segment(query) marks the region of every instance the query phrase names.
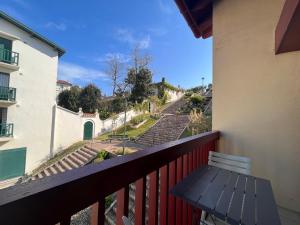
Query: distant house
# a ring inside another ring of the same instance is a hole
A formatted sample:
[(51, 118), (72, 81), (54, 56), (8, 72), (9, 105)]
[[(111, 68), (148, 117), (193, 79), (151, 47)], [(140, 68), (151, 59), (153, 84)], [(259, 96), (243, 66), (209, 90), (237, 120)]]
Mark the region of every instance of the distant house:
[(64, 80), (57, 80), (56, 85), (56, 96), (58, 96), (62, 91), (66, 90), (70, 90), (72, 86), (72, 84)]
[(66, 52), (56, 44), (32, 30), (25, 25), (4, 13), (0, 11), (0, 182), (9, 179), (21, 176), (35, 168), (38, 165), (50, 154), (51, 150), (52, 135), (51, 132), (53, 124), (52, 118), (53, 108), (55, 106), (57, 71), (59, 58)]
[(176, 87), (165, 81), (165, 78), (162, 78), (162, 81), (157, 83), (153, 83), (152, 85), (153, 93), (154, 95), (159, 97), (160, 99), (166, 93), (168, 96), (168, 102), (172, 102), (177, 100), (183, 96), (184, 91), (180, 87)]

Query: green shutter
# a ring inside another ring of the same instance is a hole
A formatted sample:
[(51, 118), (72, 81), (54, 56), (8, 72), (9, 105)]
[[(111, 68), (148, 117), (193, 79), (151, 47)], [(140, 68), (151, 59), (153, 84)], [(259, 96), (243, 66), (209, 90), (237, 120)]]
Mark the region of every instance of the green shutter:
[(20, 148), (4, 150), (0, 150), (0, 180), (3, 180), (20, 176), (23, 176), (25, 172), (26, 154), (26, 148), (24, 147), (25, 148)]

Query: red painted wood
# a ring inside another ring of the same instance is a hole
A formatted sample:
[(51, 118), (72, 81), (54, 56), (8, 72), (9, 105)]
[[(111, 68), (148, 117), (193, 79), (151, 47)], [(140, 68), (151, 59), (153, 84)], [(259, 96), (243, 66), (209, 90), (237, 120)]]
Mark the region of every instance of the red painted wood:
[(136, 181), (135, 186), (136, 184), (135, 199), (135, 225), (145, 225), (145, 216), (146, 190), (146, 178), (144, 177)]
[(168, 225), (168, 216), (167, 212), (168, 206), (168, 179), (168, 170), (169, 166), (167, 165), (166, 165), (160, 169), (160, 225)]
[[(183, 201), (181, 199), (177, 198), (176, 199), (176, 225), (182, 225), (182, 213), (183, 215), (182, 207)], [(177, 168), (176, 175), (176, 183), (180, 182), (182, 180), (183, 172), (183, 157), (179, 157), (177, 160), (176, 164)]]
[[(174, 195), (169, 195), (168, 198), (168, 224), (175, 224), (175, 212), (176, 206), (175, 199)], [(175, 187), (176, 181), (176, 160), (175, 160), (169, 163), (169, 191), (174, 185)]]
[[(183, 157), (183, 178), (187, 176), (188, 174), (188, 154), (185, 154)], [(183, 225), (187, 224), (187, 203), (185, 202), (183, 202), (182, 209), (182, 223)]]
[(119, 225), (123, 225), (122, 218), (122, 216), (128, 216), (128, 212), (129, 194), (129, 187), (127, 186), (117, 192), (117, 205), (116, 220), (116, 224)]
[[(52, 225), (59, 222), (85, 208), (99, 201), (99, 193), (102, 196), (107, 196), (125, 187), (131, 183), (168, 164), (183, 155), (188, 154), (191, 156), (190, 152), (199, 147), (205, 145), (210, 142), (218, 140), (220, 132), (209, 132), (206, 133), (182, 139), (160, 145), (122, 157), (118, 157), (104, 161), (100, 164), (91, 164), (68, 172), (55, 175), (9, 188), (0, 190), (0, 216), (2, 224), (10, 224), (19, 225), (23, 224), (38, 225)], [(160, 208), (162, 224), (170, 224), (167, 219), (168, 197), (168, 172), (166, 172), (161, 186), (161, 190), (165, 190), (161, 198), (163, 200)], [(100, 215), (98, 224), (103, 224), (104, 218), (104, 201), (100, 201), (101, 205), (100, 210), (97, 214)], [(99, 182), (99, 180), (110, 180), (110, 182)], [(80, 198), (73, 198), (79, 194), (80, 192)]]
[(193, 157), (192, 152), (189, 152), (188, 155), (189, 159), (188, 160), (188, 166), (189, 166), (188, 170), (188, 174), (190, 174), (193, 170)]
[(196, 153), (197, 149), (196, 148), (193, 152), (193, 172), (197, 167), (197, 158)]
[(149, 190), (149, 209), (148, 214), (149, 220), (148, 225), (157, 225), (158, 223), (158, 197), (159, 179), (158, 181), (159, 176), (158, 175), (159, 171), (154, 171), (149, 175), (150, 179)]
[(102, 198), (98, 202), (92, 205), (91, 221), (90, 224), (93, 225), (104, 225), (105, 217), (104, 215), (105, 211), (105, 200), (106, 199)]
[[(193, 156), (192, 152), (189, 152), (188, 155), (188, 166), (189, 166), (188, 170), (188, 174), (190, 174), (193, 170)], [(187, 215), (188, 219), (187, 223), (188, 225), (192, 225), (192, 206), (188, 204)]]

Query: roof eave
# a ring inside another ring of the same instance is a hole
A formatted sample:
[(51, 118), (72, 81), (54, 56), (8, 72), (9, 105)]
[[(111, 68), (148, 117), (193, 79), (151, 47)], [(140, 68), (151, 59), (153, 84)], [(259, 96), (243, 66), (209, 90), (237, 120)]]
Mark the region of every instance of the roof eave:
[(58, 56), (61, 57), (66, 52), (65, 49), (62, 48), (53, 42), (34, 31), (22, 23), (13, 18), (2, 11), (0, 11), (0, 17), (16, 26), (22, 30), (30, 34), (31, 36), (36, 38), (52, 47), (58, 52)]

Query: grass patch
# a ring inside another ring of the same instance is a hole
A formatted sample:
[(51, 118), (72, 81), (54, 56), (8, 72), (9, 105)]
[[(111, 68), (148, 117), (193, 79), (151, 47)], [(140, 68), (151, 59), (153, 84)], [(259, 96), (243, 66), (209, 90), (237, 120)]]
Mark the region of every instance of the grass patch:
[(87, 142), (88, 141), (80, 141), (78, 142), (77, 142), (65, 149), (54, 155), (54, 157), (50, 159), (46, 162), (41, 165), (37, 168), (33, 170), (32, 174), (34, 174), (39, 171), (49, 166), (55, 162), (56, 162), (64, 157), (70, 153), (84, 146)]
[[(144, 133), (151, 127), (156, 123), (157, 119), (151, 118), (148, 114), (147, 117), (147, 122), (146, 122), (138, 128), (132, 128), (128, 123), (126, 126), (126, 134), (127, 134), (129, 138), (133, 139), (136, 138)], [(108, 139), (108, 135), (112, 134), (112, 132), (108, 132), (101, 135), (96, 138), (98, 140), (104, 140)], [(122, 135), (124, 132), (124, 128), (123, 126), (117, 129), (115, 134), (120, 135)]]

